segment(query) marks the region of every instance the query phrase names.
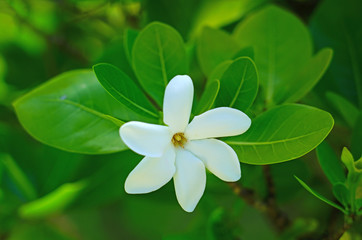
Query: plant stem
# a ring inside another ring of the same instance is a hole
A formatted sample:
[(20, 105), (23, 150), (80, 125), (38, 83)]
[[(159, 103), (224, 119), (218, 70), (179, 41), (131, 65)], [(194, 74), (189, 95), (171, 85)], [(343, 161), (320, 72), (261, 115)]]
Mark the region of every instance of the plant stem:
[(258, 198), (253, 190), (247, 188), (243, 188), (241, 185), (236, 182), (229, 182), (228, 184), (236, 195), (238, 196), (248, 204), (267, 216), (271, 222), (280, 233), (285, 229), (290, 226), (291, 222), (287, 215), (283, 211), (277, 207), (275, 203), (271, 203), (270, 201), (263, 201)]

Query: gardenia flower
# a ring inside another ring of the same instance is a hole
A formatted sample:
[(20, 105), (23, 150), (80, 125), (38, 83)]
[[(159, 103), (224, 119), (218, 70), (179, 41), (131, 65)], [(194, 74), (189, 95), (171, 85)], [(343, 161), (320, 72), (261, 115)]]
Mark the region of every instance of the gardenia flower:
[(240, 164), (237, 155), (231, 147), (222, 141), (213, 138), (238, 135), (243, 133), (252, 125), (249, 117), (239, 110), (227, 107), (215, 108), (197, 116), (189, 123), (194, 91), (192, 80), (188, 75), (178, 75), (173, 78), (166, 87), (163, 105), (163, 120), (166, 126), (133, 121), (123, 124), (120, 129), (120, 135), (123, 141), (130, 149), (139, 154), (145, 156), (129, 175), (126, 180), (125, 185), (126, 192), (132, 194), (148, 193), (159, 189), (173, 178), (177, 200), (183, 209), (188, 212), (192, 212), (202, 196), (206, 186), (206, 168), (220, 179), (231, 182), (239, 180), (241, 176)]

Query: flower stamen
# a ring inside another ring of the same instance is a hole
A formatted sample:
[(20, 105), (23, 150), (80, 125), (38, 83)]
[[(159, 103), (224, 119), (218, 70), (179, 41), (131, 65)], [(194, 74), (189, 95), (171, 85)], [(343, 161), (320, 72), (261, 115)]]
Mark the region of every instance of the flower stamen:
[(176, 147), (180, 147), (184, 148), (184, 145), (187, 141), (186, 137), (185, 139), (184, 133), (179, 132), (179, 133), (174, 134), (171, 140), (174, 146)]

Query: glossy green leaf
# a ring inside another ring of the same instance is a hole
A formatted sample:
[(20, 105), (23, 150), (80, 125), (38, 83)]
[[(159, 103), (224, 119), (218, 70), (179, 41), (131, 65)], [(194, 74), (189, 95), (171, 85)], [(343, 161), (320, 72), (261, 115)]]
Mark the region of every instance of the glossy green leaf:
[(254, 50), (252, 46), (248, 46), (250, 47), (245, 47), (238, 51), (233, 57), (233, 59), (235, 59), (241, 57), (248, 57), (252, 59), (254, 59)]
[(269, 6), (251, 15), (237, 26), (234, 35), (238, 42), (244, 47), (253, 46), (255, 53), (254, 61), (257, 65), (261, 84), (267, 107), (287, 101), (294, 101), (304, 96), (319, 79), (323, 73), (330, 60), (330, 50), (320, 52), (316, 57), (312, 58), (312, 42), (308, 30), (298, 18), (289, 12), (275, 6)]
[(326, 96), (329, 101), (334, 107), (342, 117), (349, 127), (354, 128), (356, 125), (357, 120), (359, 112), (358, 108), (344, 98), (332, 92), (327, 92)]
[(332, 185), (334, 185), (338, 183), (344, 183), (346, 179), (345, 172), (340, 160), (337, 157), (335, 153), (331, 147), (329, 146), (327, 142), (322, 142), (316, 149), (318, 159), (323, 171)]
[(310, 20), (310, 27), (317, 50), (326, 47), (331, 47), (334, 51), (334, 58), (328, 71), (326, 74), (325, 85), (336, 85), (335, 90), (354, 104), (362, 108), (362, 35), (360, 29), (360, 24), (362, 21), (362, 16), (361, 12), (362, 6), (362, 1), (358, 0), (347, 0), (343, 1), (337, 0), (326, 0), (321, 3), (313, 14)]
[(254, 100), (257, 94), (258, 88), (258, 76), (255, 64), (249, 57), (240, 57), (233, 61), (225, 71), (220, 80), (220, 89), (219, 94), (216, 100), (216, 106), (226, 106), (238, 109), (245, 111), (250, 107)]
[(210, 76), (213, 70), (221, 63), (232, 58), (239, 49), (239, 46), (235, 40), (227, 33), (221, 30), (205, 27), (201, 32), (201, 34), (197, 42), (197, 55), (201, 68), (203, 72), (206, 76)]
[(221, 78), (226, 70), (231, 64), (234, 61), (232, 60), (226, 60), (218, 65), (212, 72), (208, 78), (208, 82), (212, 82), (210, 81), (221, 79)]
[(101, 63), (92, 67), (99, 81), (104, 88), (117, 100), (124, 105), (130, 109), (127, 111), (134, 111), (139, 114), (151, 119), (150, 121), (155, 121), (158, 117), (157, 111), (153, 105), (151, 104), (143, 93), (133, 81), (133, 80), (118, 68), (110, 64)]
[(347, 188), (344, 183), (336, 183), (333, 187), (333, 193), (336, 198), (341, 204), (347, 208), (351, 201), (350, 198), (350, 193), (348, 189)]
[(354, 172), (356, 168), (355, 167), (354, 162), (355, 164), (354, 158), (350, 151), (345, 147), (344, 147), (342, 151), (341, 159), (344, 164), (348, 170), (349, 173)]
[(185, 47), (182, 39), (180, 35), (176, 30), (169, 26), (158, 22), (154, 22), (145, 27), (139, 34), (134, 43), (132, 51), (132, 60), (135, 73), (140, 83), (144, 88), (155, 100), (162, 107), (163, 96), (165, 88), (168, 83), (174, 76), (188, 73), (188, 64)]
[(303, 66), (294, 74), (292, 84), (286, 84), (285, 88), (280, 95), (275, 96), (275, 102), (279, 104), (285, 102), (295, 102), (301, 99), (314, 87), (324, 74), (328, 67), (332, 59), (333, 51), (329, 48), (324, 48), (317, 53)]
[(195, 111), (195, 115), (198, 115), (209, 110), (213, 105), (216, 99), (219, 92), (220, 86), (220, 82), (219, 80), (215, 80), (207, 84), (207, 85), (203, 93)]
[(339, 210), (345, 214), (347, 214), (349, 213), (340, 206), (328, 199), (323, 196), (314, 190), (310, 187), (303, 181), (296, 176), (295, 177), (300, 184), (309, 192), (317, 198), (331, 206)]
[(224, 139), (236, 152), (241, 162), (252, 164), (270, 164), (282, 162), (294, 159), (302, 156), (312, 150), (321, 143), (332, 129), (334, 121), (330, 114), (319, 109), (308, 106), (295, 104), (287, 104), (273, 108), (253, 119), (249, 130), (245, 133), (241, 135)]
[(130, 64), (132, 63), (132, 50), (135, 40), (137, 37), (139, 33), (139, 31), (133, 29), (127, 28), (129, 29), (126, 29), (124, 34), (123, 43), (127, 59)]
[(12, 180), (19, 190), (27, 200), (32, 200), (36, 198), (37, 194), (35, 189), (33, 185), (25, 174), (14, 160), (12, 157), (6, 154), (0, 154), (0, 161), (6, 171)]
[(77, 182), (75, 183), (69, 183), (61, 185), (60, 187), (45, 196), (31, 202), (27, 203), (23, 205), (19, 208), (19, 215), (23, 218), (29, 219), (38, 218), (42, 218), (63, 210), (75, 199), (84, 188), (87, 184), (84, 182)]
[(123, 123), (120, 119), (126, 120), (135, 119), (142, 120), (142, 116), (136, 115), (110, 96), (99, 83), (94, 74), (91, 70), (76, 70), (59, 75), (25, 95), (14, 102), (15, 111), (22, 126), (35, 138), (43, 143), (66, 151), (90, 154), (101, 154), (120, 151), (128, 148), (121, 142), (119, 135), (119, 128)]

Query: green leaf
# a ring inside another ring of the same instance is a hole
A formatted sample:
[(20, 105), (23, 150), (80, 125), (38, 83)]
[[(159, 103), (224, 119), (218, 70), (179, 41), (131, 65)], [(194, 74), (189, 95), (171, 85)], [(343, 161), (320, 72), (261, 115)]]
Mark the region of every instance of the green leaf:
[(361, 45), (362, 39), (362, 35), (360, 29), (360, 24), (362, 21), (361, 8), (362, 10), (362, 1), (358, 0), (348, 0), (344, 1), (336, 0), (326, 0), (321, 3), (313, 14), (310, 20), (310, 28), (317, 50), (326, 47), (331, 47), (334, 51), (334, 58), (329, 69), (326, 74), (325, 83), (328, 87), (333, 84), (336, 85), (335, 90), (344, 97), (361, 108), (362, 106), (362, 49)]
[(226, 60), (218, 65), (213, 71), (208, 78), (208, 82), (212, 82), (210, 81), (221, 79), (221, 78), (226, 70), (230, 66), (233, 61), (234, 60)]
[(338, 183), (344, 183), (346, 179), (345, 172), (340, 160), (337, 157), (335, 153), (331, 147), (329, 146), (327, 142), (322, 142), (316, 149), (318, 159), (323, 171), (333, 186), (334, 185)]
[(4, 168), (17, 187), (23, 195), (27, 200), (31, 200), (35, 199), (37, 194), (35, 189), (34, 189), (33, 185), (25, 174), (13, 159), (10, 155), (4, 154), (0, 154), (0, 164), (2, 164)]
[(286, 85), (284, 90), (282, 91), (283, 95), (281, 94), (275, 97), (275, 102), (279, 104), (285, 102), (295, 102), (303, 98), (318, 82), (322, 77), (326, 71), (332, 59), (333, 50), (329, 48), (325, 48), (321, 50), (307, 62), (306, 62), (304, 66), (299, 69), (299, 71), (294, 74), (292, 83)]
[(174, 76), (188, 73), (188, 64), (185, 47), (182, 39), (180, 35), (176, 30), (169, 26), (158, 22), (154, 22), (145, 27), (139, 34), (134, 43), (132, 54), (133, 65), (137, 78), (142, 86), (155, 100), (161, 107), (163, 98), (165, 88), (168, 83)]
[(240, 50), (234, 55), (233, 59), (235, 59), (241, 57), (248, 57), (252, 59), (254, 59), (254, 50), (252, 46), (248, 46), (250, 47), (245, 47)]
[(219, 94), (216, 100), (216, 106), (226, 106), (239, 109), (245, 111), (251, 106), (257, 94), (258, 88), (258, 76), (255, 64), (249, 57), (240, 57), (233, 61), (225, 71), (220, 80), (220, 89)]
[(334, 107), (342, 117), (346, 123), (347, 123), (350, 128), (354, 128), (356, 125), (359, 113), (359, 111), (357, 107), (344, 98), (332, 92), (328, 92), (327, 91), (326, 96), (329, 101)]
[(70, 183), (64, 184), (52, 192), (43, 197), (23, 205), (19, 209), (19, 215), (23, 218), (27, 219), (42, 218), (63, 210), (78, 196), (81, 191), (85, 188), (86, 184), (85, 182), (77, 182), (75, 183)]
[[(40, 240), (75, 240), (74, 235), (73, 233), (64, 233), (57, 229), (52, 226), (48, 223), (44, 222), (36, 222), (36, 224), (31, 222), (27, 223), (26, 222), (22, 222), (12, 227), (12, 231), (11, 232), (7, 238), (7, 240), (35, 240), (33, 239)], [(62, 230), (65, 231), (67, 230)]]
[[(238, 42), (244, 47), (253, 46), (255, 53), (254, 60), (258, 69), (259, 76), (267, 107), (287, 101), (294, 101), (302, 97), (319, 79), (323, 73), (330, 59), (330, 50), (320, 52), (316, 57), (312, 58), (312, 42), (308, 30), (298, 18), (289, 12), (275, 6), (269, 6), (253, 14), (237, 26), (234, 35)], [(311, 72), (303, 72), (307, 70)], [(292, 92), (288, 88), (293, 90)]]
[(348, 189), (347, 188), (344, 183), (335, 183), (337, 184), (333, 185), (333, 193), (337, 200), (346, 208), (347, 208), (351, 201), (350, 197), (350, 193)]
[(141, 90), (138, 87), (126, 74), (116, 67), (110, 64), (101, 63), (92, 67), (99, 81), (106, 90), (117, 100), (124, 105), (130, 109), (127, 111), (134, 111), (149, 118), (154, 121), (158, 118), (157, 110), (154, 107), (148, 100)]
[(127, 28), (129, 29), (126, 29), (124, 34), (123, 43), (127, 59), (130, 64), (132, 63), (132, 49), (135, 41), (139, 33), (139, 31), (133, 29)]
[(110, 96), (99, 83), (94, 74), (91, 70), (75, 70), (59, 75), (20, 98), (13, 103), (18, 118), (23, 127), (35, 138), (43, 143), (66, 151), (90, 154), (100, 154), (121, 151), (128, 148), (121, 142), (118, 131), (123, 122), (117, 119), (131, 120), (129, 119), (135, 119), (143, 120), (142, 116), (136, 115)]
[(245, 0), (241, 1), (237, 0), (222, 1), (216, 0), (203, 0), (199, 10), (196, 15), (193, 21), (193, 26), (192, 30), (191, 35), (199, 32), (204, 26), (208, 26), (212, 27), (217, 28), (224, 26), (233, 22), (241, 18), (250, 11), (255, 8), (263, 4), (269, 0)]
[(209, 110), (213, 105), (218, 94), (220, 87), (220, 82), (219, 80), (215, 80), (207, 84), (207, 85), (203, 93), (195, 111), (195, 115), (198, 115)]
[(225, 142), (231, 146), (236, 152), (241, 162), (252, 164), (270, 164), (282, 162), (294, 159), (302, 156), (313, 149), (321, 143), (332, 129), (334, 121), (330, 114), (319, 109), (308, 106), (295, 104), (286, 104), (271, 109), (252, 120), (250, 129), (245, 133), (238, 136), (226, 138)]
[(354, 163), (354, 158), (352, 154), (350, 152), (345, 146), (342, 151), (341, 159), (344, 164), (348, 170), (349, 173), (351, 173), (355, 172), (356, 169)]
[(197, 55), (201, 68), (203, 72), (206, 76), (210, 76), (212, 72), (218, 65), (226, 60), (230, 60), (240, 48), (236, 41), (227, 33), (221, 30), (205, 27), (201, 32), (201, 34), (197, 42)]
[(311, 188), (304, 182), (296, 176), (295, 177), (300, 184), (309, 192), (317, 198), (331, 206), (339, 210), (345, 214), (348, 214), (348, 212), (340, 206), (328, 199), (323, 196)]

